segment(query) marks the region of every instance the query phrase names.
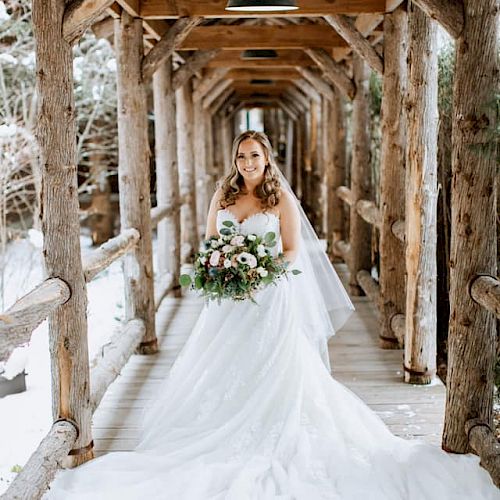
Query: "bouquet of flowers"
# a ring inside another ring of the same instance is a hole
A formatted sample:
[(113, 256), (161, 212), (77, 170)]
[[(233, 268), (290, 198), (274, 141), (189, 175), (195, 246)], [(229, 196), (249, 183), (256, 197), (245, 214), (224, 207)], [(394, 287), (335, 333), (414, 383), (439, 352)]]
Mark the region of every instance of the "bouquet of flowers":
[[(194, 276), (183, 274), (180, 278), (180, 284), (184, 287), (189, 286), (198, 291), (209, 300), (219, 300), (227, 298), (237, 301), (248, 299), (254, 301), (253, 297), (255, 292), (270, 284), (275, 284), (278, 279), (288, 274), (287, 263), (283, 259), (283, 254), (273, 257), (270, 250), (277, 244), (275, 232), (268, 232), (262, 237), (252, 234), (243, 235), (236, 231), (234, 223), (228, 220), (224, 222), (219, 237), (213, 237), (203, 242), (194, 262)], [(291, 274), (299, 274), (300, 270), (292, 270)]]

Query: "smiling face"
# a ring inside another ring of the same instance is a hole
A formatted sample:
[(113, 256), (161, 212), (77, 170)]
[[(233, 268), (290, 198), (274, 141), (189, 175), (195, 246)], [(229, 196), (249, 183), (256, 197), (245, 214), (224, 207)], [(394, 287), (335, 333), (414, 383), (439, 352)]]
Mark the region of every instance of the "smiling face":
[(249, 138), (242, 141), (239, 145), (235, 160), (238, 171), (245, 181), (250, 181), (252, 184), (260, 181), (263, 178), (267, 161), (265, 150), (259, 142), (253, 139)]

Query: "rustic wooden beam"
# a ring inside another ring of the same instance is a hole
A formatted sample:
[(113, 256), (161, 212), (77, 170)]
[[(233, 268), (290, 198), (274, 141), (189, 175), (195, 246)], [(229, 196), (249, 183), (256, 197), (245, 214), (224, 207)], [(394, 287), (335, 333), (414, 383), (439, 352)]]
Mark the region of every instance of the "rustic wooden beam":
[(260, 69), (254, 68), (252, 69), (238, 68), (236, 69), (232, 69), (227, 73), (226, 77), (235, 80), (247, 80), (247, 81), (259, 79), (270, 80), (292, 80), (300, 78), (300, 74), (293, 68), (264, 68)]
[(168, 295), (173, 292), (178, 285), (178, 283), (175, 283), (173, 277), (172, 273), (168, 273), (161, 275), (157, 275), (157, 278), (155, 286), (155, 310), (158, 311), (164, 298)]
[(312, 85), (306, 80), (302, 78), (292, 80), (293, 84), (305, 95), (315, 100), (316, 102), (321, 103), (322, 99), (322, 94)]
[(113, 262), (129, 251), (132, 247), (136, 245), (140, 238), (140, 232), (133, 228), (124, 231), (117, 236), (109, 240), (103, 244), (97, 249), (84, 256), (83, 260), (83, 264), (85, 279), (87, 283), (91, 281), (98, 274), (109, 266)]
[(175, 71), (173, 78), (173, 85), (174, 91), (176, 91), (186, 84), (191, 77), (206, 66), (208, 62), (214, 59), (220, 52), (219, 50), (213, 50), (203, 51), (201, 50), (196, 52), (188, 58), (182, 66)]
[(63, 37), (63, 16), (65, 8), (65, 0), (54, 0), (48, 4), (43, 0), (32, 0), (32, 18), (35, 41), (37, 68), (36, 74), (37, 104), (36, 134), (38, 146), (38, 159), (41, 170), (43, 190), (40, 202), (43, 207), (42, 225), (44, 234), (43, 249), (46, 276), (64, 280), (72, 290), (69, 300), (52, 312), (49, 322), (49, 339), (51, 355), (52, 399), (53, 419), (70, 418), (78, 424), (79, 432), (75, 447), (85, 449), (67, 460), (67, 466), (75, 466), (93, 458), (90, 410), (88, 403), (89, 372), (86, 306), (87, 302), (86, 289), (81, 259), (76, 147), (75, 131), (76, 121), (72, 73), (72, 48)]
[(29, 342), (33, 330), (47, 318), (50, 313), (69, 300), (71, 292), (66, 282), (58, 278), (50, 278), (39, 285), (30, 292), (21, 298), (11, 307), (7, 311), (0, 315), (0, 362), (8, 360), (14, 349)]
[[(403, 314), (405, 310), (405, 248), (395, 236), (394, 230), (398, 221), (404, 219), (405, 191), (406, 110), (404, 106), (407, 84), (407, 15), (403, 7), (385, 15), (384, 22), (384, 68), (381, 113), (381, 127), (380, 194), (381, 225), (379, 242), (381, 302), (380, 329), (380, 347), (386, 349), (398, 347), (395, 341), (396, 334), (391, 325), (391, 318), (398, 313)], [(400, 233), (404, 242), (404, 221), (399, 227)]]
[(406, 224), (404, 219), (399, 219), (395, 221), (394, 221), (391, 226), (391, 231), (394, 236), (402, 243), (405, 243), (406, 239), (406, 229), (405, 231)]
[(226, 76), (229, 71), (229, 68), (219, 68), (215, 69), (212, 69), (206, 72), (203, 76), (198, 82), (198, 85), (194, 87), (193, 98), (194, 102), (200, 101), (214, 86)]
[(332, 34), (331, 28), (325, 25), (305, 24), (303, 25), (269, 26), (227, 25), (200, 26), (193, 29), (179, 47), (185, 50), (210, 49), (238, 49), (243, 50), (249, 47), (256, 49), (295, 49), (345, 47), (347, 43), (338, 35)]
[[(173, 73), (172, 58), (170, 57), (161, 64), (153, 76), (153, 91), (154, 103), (155, 151), (157, 188), (157, 201), (160, 206), (172, 204), (178, 207), (180, 203), (178, 164), (176, 113), (176, 106), (175, 93), (173, 89)], [(157, 228), (158, 236), (158, 272), (162, 275), (170, 272), (177, 284), (180, 274), (181, 259), (180, 246), (181, 233), (180, 222), (180, 211), (176, 210), (159, 223)], [(178, 289), (176, 295), (180, 293)]]
[[(447, 450), (459, 453), (467, 453), (470, 445), (464, 430), (465, 422), (473, 415), (493, 427), (494, 368), (496, 361), (496, 319), (494, 314), (472, 300), (467, 289), (471, 277), (480, 274), (497, 275), (498, 116), (495, 98), (498, 94), (500, 71), (498, 57), (498, 2), (494, 0), (464, 0), (465, 25), (456, 43), (456, 52), (453, 101), (451, 222), (450, 325), (448, 336), (448, 364), (446, 412), (442, 446)], [(480, 84), (477, 84), (476, 76), (480, 74)]]
[(463, 0), (414, 0), (415, 3), (429, 16), (441, 24), (451, 36), (455, 39), (459, 37), (464, 27), (464, 4)]
[(344, 240), (339, 240), (334, 243), (335, 252), (339, 255), (341, 256), (345, 263), (349, 265), (350, 256), (351, 252), (351, 248), (350, 243)]
[(75, 444), (78, 434), (78, 430), (74, 424), (66, 420), (60, 420), (55, 422), (48, 433), (41, 442), (22, 469), (16, 476), (7, 490), (2, 497), (4, 500), (33, 499), (39, 499), (43, 497), (54, 477), (57, 471), (63, 464), (68, 454)]
[(467, 420), (465, 427), (465, 432), (467, 436), (471, 447), (480, 458), (480, 463), (489, 473), (495, 485), (500, 489), (500, 444), (491, 426), (486, 422), (478, 418)]
[(479, 275), (474, 278), (470, 286), (470, 294), (473, 300), (500, 318), (500, 282), (496, 277), (484, 275)]
[(213, 102), (225, 91), (232, 85), (233, 81), (229, 79), (224, 79), (219, 82), (203, 99), (202, 103), (203, 109), (208, 110)]
[(359, 32), (351, 18), (341, 14), (324, 16), (324, 18), (348, 43), (355, 52), (374, 70), (380, 74), (383, 74), (384, 68), (384, 63), (383, 59), (375, 50), (368, 40)]
[(341, 90), (343, 94), (351, 100), (354, 98), (356, 91), (356, 87), (352, 79), (348, 77), (343, 67), (336, 63), (328, 53), (321, 49), (308, 49), (304, 50), (312, 60), (313, 59), (322, 71), (325, 77), (329, 80)]
[(148, 138), (146, 91), (141, 69), (143, 54), (142, 20), (133, 18), (124, 10), (120, 19), (115, 20), (115, 48), (117, 56), (117, 75), (119, 168), (118, 175), (120, 199), (120, 218), (122, 231), (132, 228), (137, 229), (142, 235), (137, 245), (124, 256), (125, 304), (125, 320), (142, 319), (146, 326), (146, 333), (139, 351), (145, 355), (158, 351), (155, 330), (154, 291), (152, 251), (152, 237), (150, 213), (151, 208), (150, 193), (150, 158)]
[[(354, 54), (354, 75), (357, 91), (353, 103), (352, 125), (353, 129), (352, 138), (351, 183), (351, 189), (354, 200), (368, 199), (372, 197), (372, 185), (370, 159), (370, 110), (369, 69), (366, 63), (358, 56)], [(357, 282), (356, 276), (359, 269), (371, 269), (371, 227), (358, 213), (355, 206), (352, 206), (350, 212), (350, 225), (349, 240), (351, 248), (350, 261), (350, 289), (352, 294), (359, 295), (363, 293)]]
[[(213, 102), (209, 107), (209, 113), (212, 115), (220, 111), (221, 108), (223, 104), (227, 102), (227, 101), (234, 92), (234, 89), (230, 86), (224, 90)], [(231, 145), (228, 146), (231, 148)]]
[(305, 95), (295, 87), (291, 86), (290, 85), (287, 89), (288, 94), (289, 94), (292, 99), (297, 101), (297, 102), (307, 110), (310, 106), (310, 101), (306, 95)]
[(334, 93), (330, 85), (323, 79), (308, 68), (297, 66), (295, 68), (298, 73), (306, 80), (320, 93), (330, 101), (334, 101)]
[(93, 23), (106, 13), (106, 10), (115, 0), (74, 0), (66, 6), (64, 13), (63, 26), (63, 37), (69, 44), (74, 44)]
[[(385, 343), (389, 343), (393, 344), (393, 348), (395, 348), (395, 342), (391, 339), (396, 338), (398, 342), (398, 348), (401, 348), (405, 344), (406, 319), (405, 315), (400, 313), (396, 313), (390, 318), (389, 322), (391, 330), (393, 334), (385, 339)], [(381, 340), (384, 340), (381, 333)]]
[(93, 24), (91, 28), (93, 33), (97, 38), (110, 39), (112, 44), (112, 39), (114, 31), (114, 18), (108, 15), (108, 17), (98, 22)]
[(377, 206), (374, 202), (367, 200), (358, 200), (356, 203), (356, 211), (365, 221), (379, 229), (380, 229), (381, 225), (381, 215), (379, 210)]
[(355, 204), (356, 200), (355, 199), (352, 191), (346, 186), (340, 186), (336, 188), (336, 193), (339, 198), (351, 207)]
[(193, 29), (196, 26), (203, 20), (199, 17), (183, 17), (178, 19), (175, 23), (167, 32), (163, 37), (149, 52), (143, 59), (141, 68), (142, 74), (142, 79), (148, 80), (163, 62), (172, 55), (173, 51), (180, 47), (182, 43)]
[(145, 333), (145, 325), (143, 321), (139, 319), (135, 319), (127, 322), (123, 329), (114, 334), (109, 341), (109, 342), (102, 346), (98, 355), (93, 361), (93, 367), (91, 371), (90, 402), (92, 413), (97, 409), (106, 391), (111, 384), (117, 377), (141, 341)]
[[(437, 69), (437, 25), (413, 3), (409, 7), (408, 91), (405, 106), (408, 112), (406, 167), (406, 270), (407, 274), (405, 360), (405, 382), (415, 384), (430, 384), (436, 373), (436, 251), (437, 183), (437, 135), (438, 115), (437, 100), (438, 94)], [(425, 53), (427, 57), (420, 57)]]
[(305, 67), (310, 66), (314, 66), (314, 62), (305, 54), (303, 50), (289, 49), (280, 49), (276, 50), (278, 58), (262, 59), (241, 59), (242, 51), (238, 49), (234, 50), (226, 49), (228, 50), (221, 50), (217, 56), (206, 65), (212, 68), (219, 67), (242, 68), (266, 68), (270, 67), (277, 68), (294, 68), (297, 66)]
[(299, 7), (298, 11), (284, 12), (268, 12), (264, 13), (250, 12), (233, 12), (224, 10), (228, 0), (214, 0), (210, 1), (204, 0), (178, 0), (174, 3), (161, 0), (141, 0), (141, 17), (148, 19), (176, 18), (180, 15), (185, 16), (202, 16), (208, 18), (234, 18), (247, 17), (251, 18), (260, 17), (266, 18), (273, 17), (319, 17), (326, 14), (344, 13), (353, 15), (363, 13), (384, 13), (386, 9), (386, 0), (338, 0), (334, 2), (330, 0), (300, 0), (296, 3)]

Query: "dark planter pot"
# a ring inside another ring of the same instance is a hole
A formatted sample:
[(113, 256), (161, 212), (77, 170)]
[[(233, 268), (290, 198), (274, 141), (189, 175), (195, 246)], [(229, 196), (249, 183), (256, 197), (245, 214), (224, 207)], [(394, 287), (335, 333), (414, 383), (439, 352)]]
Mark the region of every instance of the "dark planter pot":
[(25, 380), (26, 374), (24, 370), (12, 379), (9, 380), (0, 375), (0, 398), (12, 394), (20, 393), (26, 391), (26, 384)]

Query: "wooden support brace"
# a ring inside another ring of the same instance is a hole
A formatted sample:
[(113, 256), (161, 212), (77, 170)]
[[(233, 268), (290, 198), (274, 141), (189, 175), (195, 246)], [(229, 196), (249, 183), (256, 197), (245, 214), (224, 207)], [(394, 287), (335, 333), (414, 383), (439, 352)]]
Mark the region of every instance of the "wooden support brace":
[(378, 208), (374, 202), (367, 200), (358, 200), (356, 203), (356, 210), (359, 215), (367, 222), (376, 227), (380, 230), (381, 224), (381, 217), (380, 212)]
[(163, 62), (167, 60), (173, 53), (175, 49), (179, 47), (194, 27), (198, 25), (202, 21), (202, 17), (180, 17), (155, 46), (150, 51), (143, 59), (141, 71), (144, 80), (151, 78), (153, 74)]
[(378, 312), (379, 308), (380, 294), (380, 290), (378, 282), (372, 277), (369, 271), (365, 270), (359, 270), (356, 276), (357, 281), (359, 285), (375, 306)]
[(495, 277), (487, 275), (479, 275), (474, 277), (469, 287), (470, 295), (472, 299), (497, 316), (497, 318), (500, 318), (500, 281)]
[(206, 66), (208, 62), (212, 60), (220, 51), (216, 49), (214, 50), (202, 50), (196, 51), (193, 55), (189, 57), (181, 67), (176, 70), (173, 76), (173, 87), (174, 91), (178, 90), (181, 87), (196, 73)]
[(337, 196), (342, 200), (348, 205), (350, 206), (350, 207), (354, 205), (356, 201), (352, 192), (347, 186), (339, 186), (336, 191)]
[(353, 21), (349, 17), (342, 14), (331, 14), (323, 17), (349, 44), (352, 48), (360, 57), (364, 59), (371, 68), (380, 74), (383, 74), (384, 68), (383, 58), (379, 55), (370, 43), (356, 28)]
[(349, 259), (350, 251), (351, 251), (349, 242), (348, 242), (344, 240), (339, 240), (334, 243), (334, 245), (335, 251), (341, 256), (345, 263), (348, 263)]
[(462, 0), (414, 0), (415, 4), (419, 6), (426, 14), (440, 23), (453, 38), (457, 39), (460, 35), (464, 27), (464, 6)]
[(300, 75), (306, 80), (320, 93), (330, 101), (334, 101), (334, 93), (332, 89), (328, 83), (318, 75), (309, 69), (301, 66), (296, 66), (295, 68)]
[(403, 243), (404, 243), (406, 238), (405, 235), (405, 221), (403, 220), (397, 220), (392, 224), (391, 229), (392, 232), (395, 237)]

